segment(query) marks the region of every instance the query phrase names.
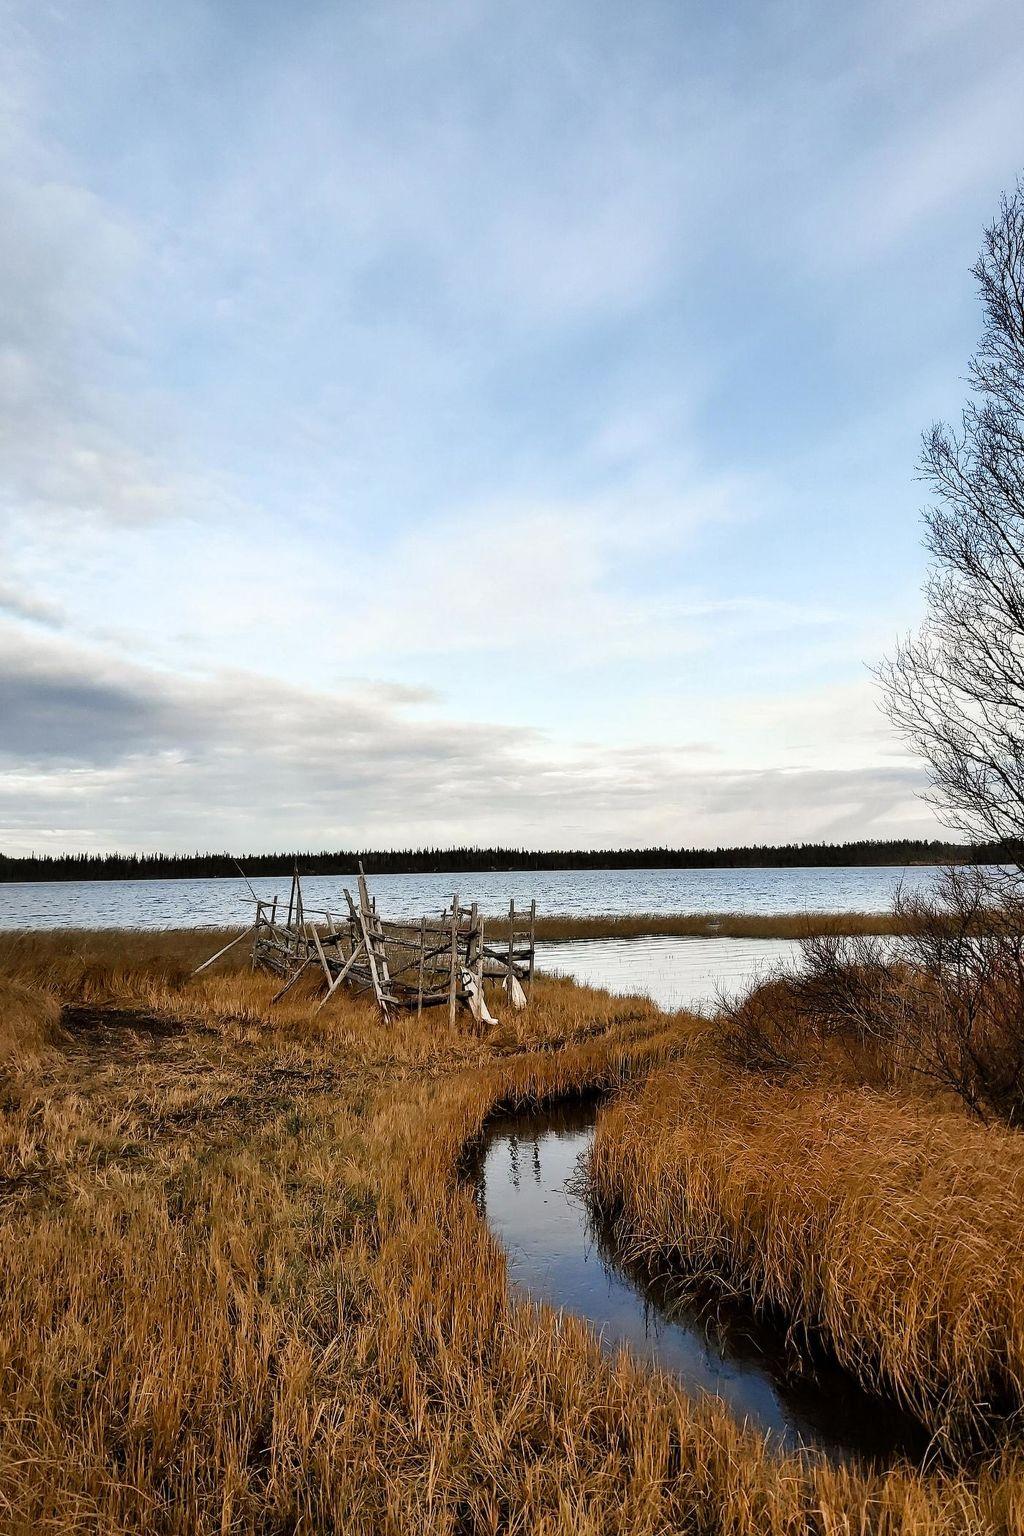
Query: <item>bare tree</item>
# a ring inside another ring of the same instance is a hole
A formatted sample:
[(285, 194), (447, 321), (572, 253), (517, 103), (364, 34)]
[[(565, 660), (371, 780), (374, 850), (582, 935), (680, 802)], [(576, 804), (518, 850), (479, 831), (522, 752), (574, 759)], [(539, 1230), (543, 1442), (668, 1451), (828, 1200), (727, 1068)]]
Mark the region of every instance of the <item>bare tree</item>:
[(926, 586), (927, 618), (920, 632), (903, 643), (882, 670), (890, 718), (930, 763), (933, 797), (949, 818), (972, 838), (1024, 840), (1024, 180), (1011, 197), (1004, 196), (973, 272), (980, 288), (985, 318), (982, 338), (968, 374), (974, 395), (964, 410), (959, 428), (937, 425), (925, 436), (921, 470), (936, 499), (926, 513), (926, 544), (933, 558)]
[[(926, 586), (927, 620), (881, 670), (890, 716), (931, 766), (932, 800), (971, 838), (1024, 846), (1024, 180), (1004, 199), (974, 269), (986, 316), (982, 338), (968, 374), (973, 393), (957, 429), (937, 424), (925, 437), (921, 469), (936, 498), (926, 514), (926, 544), (933, 558)], [(898, 896), (895, 907), (897, 937), (878, 939), (828, 937), (805, 941), (800, 974), (778, 973), (743, 1002), (723, 1007), (723, 1045), (744, 1067), (774, 1076), (802, 1073), (852, 1074), (856, 1080), (888, 1085), (908, 1074), (956, 1097), (976, 1116), (1024, 1128), (1024, 859), (1006, 869), (981, 865), (944, 871), (930, 896)]]
[(980, 1119), (999, 1118), (1019, 1127), (1024, 1125), (1024, 898), (1017, 884), (993, 881), (992, 872), (984, 867), (946, 870), (936, 898), (901, 893), (896, 908), (908, 932), (891, 948), (891, 959), (914, 976), (902, 1035), (912, 1054), (904, 1064), (955, 1094)]

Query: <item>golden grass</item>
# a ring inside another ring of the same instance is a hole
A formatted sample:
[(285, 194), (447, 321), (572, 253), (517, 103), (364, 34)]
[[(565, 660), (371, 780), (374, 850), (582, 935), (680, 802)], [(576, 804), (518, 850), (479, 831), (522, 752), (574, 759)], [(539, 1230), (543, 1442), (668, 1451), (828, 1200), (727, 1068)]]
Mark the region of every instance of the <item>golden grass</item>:
[[(694, 1403), (661, 1374), (603, 1356), (588, 1329), (510, 1298), (503, 1256), (453, 1175), (460, 1154), (496, 1103), (630, 1081), (699, 1048), (701, 1024), (565, 984), (542, 983), (530, 1010), (482, 1039), (433, 1015), (383, 1031), (369, 1008), (345, 998), (312, 1022), (307, 1004), (268, 1011), (275, 981), (238, 969), (190, 983), (184, 978), (205, 938), (134, 936), (121, 957), (113, 938), (58, 935), (0, 945), (0, 1016), (5, 1040), (30, 1045), (4, 1089), (0, 1197), (0, 1527), (4, 1532), (301, 1533), (587, 1536), (678, 1531), (784, 1535), (1017, 1533), (1024, 1518), (1024, 1479), (1015, 1463), (978, 1476), (871, 1475), (774, 1458), (713, 1403)], [(73, 1006), (59, 1032), (48, 996)]]
[[(596, 915), (580, 916), (542, 916), (537, 919), (536, 938), (549, 941), (670, 936), (686, 937), (761, 938), (799, 939), (827, 935), (850, 936), (891, 934), (908, 932), (910, 921), (892, 913), (825, 913), (747, 914), (726, 912), (714, 914), (635, 914), (627, 916)], [(503, 928), (500, 920), (487, 925), (488, 936), (500, 943)]]
[(835, 1091), (805, 1084), (778, 1086), (705, 1060), (666, 1068), (619, 1102), (599, 1122), (590, 1176), (603, 1204), (619, 1213), (628, 1247), (637, 1258), (665, 1257), (724, 1276), (762, 1307), (773, 1307), (826, 1340), (833, 1351), (866, 1382), (892, 1388), (936, 1431), (960, 1434), (976, 1429), (994, 1398), (1017, 1410), (1024, 1399), (1024, 1137), (1009, 1131), (984, 1127), (954, 1109), (862, 1088)]

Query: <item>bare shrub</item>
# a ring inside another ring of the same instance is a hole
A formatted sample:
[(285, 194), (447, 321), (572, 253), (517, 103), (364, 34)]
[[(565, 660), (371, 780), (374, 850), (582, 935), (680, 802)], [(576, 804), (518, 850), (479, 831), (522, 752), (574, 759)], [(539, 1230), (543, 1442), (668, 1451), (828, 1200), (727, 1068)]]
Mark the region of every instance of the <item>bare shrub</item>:
[(722, 1046), (735, 1064), (773, 1078), (798, 1074), (879, 1085), (912, 1080), (955, 1095), (971, 1113), (983, 1120), (997, 1119), (1014, 1126), (1024, 1124), (1024, 895), (1019, 884), (986, 867), (944, 870), (934, 897), (898, 893), (893, 909), (900, 935), (874, 938), (825, 935), (802, 942), (803, 967), (798, 975), (778, 971), (742, 1002), (722, 1002)]
[(897, 943), (904, 967), (913, 971), (912, 1006), (903, 1022), (915, 1070), (956, 1095), (980, 1119), (996, 1117), (1016, 1126), (1024, 1123), (1024, 896), (1018, 881), (1003, 878), (988, 868), (946, 870), (936, 899), (901, 896), (896, 905), (913, 929)]
[(797, 1074), (818, 1076), (824, 1071), (848, 1080), (875, 1083), (892, 1081), (903, 1059), (913, 988), (902, 960), (888, 941), (879, 938), (825, 934), (812, 936), (802, 941), (802, 967), (797, 975), (780, 968), (743, 1000), (720, 1002), (723, 1023), (722, 1042), (726, 1055), (736, 1064), (774, 1078)]

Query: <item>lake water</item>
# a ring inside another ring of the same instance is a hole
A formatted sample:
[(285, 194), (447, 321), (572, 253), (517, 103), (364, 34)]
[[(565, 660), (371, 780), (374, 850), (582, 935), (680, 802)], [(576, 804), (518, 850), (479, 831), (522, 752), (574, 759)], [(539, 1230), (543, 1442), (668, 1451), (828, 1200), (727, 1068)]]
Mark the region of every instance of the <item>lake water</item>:
[(794, 969), (800, 957), (800, 945), (793, 940), (665, 937), (537, 943), (537, 967), (544, 972), (566, 976), (584, 984), (620, 994), (648, 996), (658, 1006), (667, 1010), (714, 1011), (720, 997), (741, 995), (778, 966)]
[(866, 1394), (849, 1374), (829, 1360), (801, 1355), (785, 1328), (755, 1317), (741, 1302), (719, 1295), (688, 1296), (670, 1275), (653, 1276), (621, 1261), (614, 1228), (597, 1220), (586, 1202), (580, 1179), (581, 1165), (590, 1150), (598, 1108), (594, 1102), (559, 1104), (492, 1120), (472, 1170), (477, 1207), (507, 1252), (512, 1282), (530, 1297), (583, 1317), (599, 1334), (606, 1349), (625, 1348), (673, 1373), (689, 1392), (716, 1394), (740, 1421), (767, 1434), (779, 1449), (811, 1448), (838, 1462), (860, 1457), (885, 1463), (900, 1454), (919, 1461), (928, 1441), (923, 1429), (891, 1401)]
[[(464, 904), (476, 902), (486, 916), (506, 914), (511, 897), (521, 907), (536, 899), (539, 914), (575, 916), (728, 912), (773, 913), (886, 910), (898, 882), (911, 891), (930, 891), (938, 872), (931, 866), (840, 868), (497, 872), (373, 876), (370, 883), (383, 915), (399, 918), (442, 910), (457, 890)], [(106, 927), (161, 928), (244, 925), (251, 912), (248, 889), (241, 879), (203, 879), (191, 880), (87, 881), (0, 884), (0, 928)], [(343, 885), (355, 890), (352, 877), (310, 876), (302, 879), (306, 907), (344, 911)], [(289, 879), (282, 877), (252, 881), (260, 897), (288, 896)]]

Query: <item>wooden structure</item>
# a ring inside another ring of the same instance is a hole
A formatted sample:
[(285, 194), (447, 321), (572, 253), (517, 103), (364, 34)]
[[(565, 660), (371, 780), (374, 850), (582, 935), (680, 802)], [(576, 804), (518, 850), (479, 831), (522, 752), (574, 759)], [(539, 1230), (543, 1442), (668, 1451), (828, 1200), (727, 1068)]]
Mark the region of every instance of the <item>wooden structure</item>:
[(499, 981), (513, 1009), (527, 1006), (534, 975), (536, 902), (523, 912), (510, 902), (507, 933), (491, 944), (485, 937), (484, 920), (476, 905), (461, 906), (457, 893), (438, 918), (422, 917), (418, 923), (381, 918), (360, 864), (356, 899), (344, 888), (345, 911), (337, 914), (305, 908), (298, 870), (293, 873), (287, 908), (277, 900), (252, 897), (256, 907), (255, 923), (196, 970), (197, 976), (243, 939), (252, 937), (252, 968), (270, 969), (285, 982), (272, 1001), (278, 1002), (308, 973), (320, 974), (323, 993), (318, 1004), (318, 1012), (344, 983), (355, 993), (371, 993), (385, 1021), (397, 1010), (445, 1007), (451, 1023), (462, 1006), (480, 1023), (494, 1022), (484, 1000), (484, 980)]

